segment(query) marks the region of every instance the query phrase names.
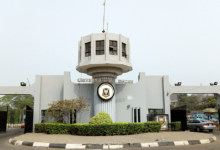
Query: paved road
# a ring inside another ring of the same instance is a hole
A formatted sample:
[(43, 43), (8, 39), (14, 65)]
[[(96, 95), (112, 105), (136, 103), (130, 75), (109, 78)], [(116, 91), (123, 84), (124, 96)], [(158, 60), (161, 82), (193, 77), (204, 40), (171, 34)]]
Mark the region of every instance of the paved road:
[[(213, 143), (209, 144), (203, 144), (188, 146), (174, 146), (160, 147), (142, 148), (126, 148), (123, 150), (131, 150), (129, 149), (136, 150), (173, 150), (186, 150), (184, 149), (191, 150), (219, 150), (220, 148), (220, 131), (215, 131), (211, 133), (205, 131), (202, 133), (213, 134), (217, 137), (217, 141)], [(22, 129), (9, 129), (8, 128), (7, 133), (0, 133), (0, 150), (48, 150), (46, 149), (55, 150), (62, 150), (64, 149), (44, 148), (33, 147), (23, 146), (16, 146), (8, 144), (8, 141), (9, 139), (19, 135), (23, 134), (24, 130)]]

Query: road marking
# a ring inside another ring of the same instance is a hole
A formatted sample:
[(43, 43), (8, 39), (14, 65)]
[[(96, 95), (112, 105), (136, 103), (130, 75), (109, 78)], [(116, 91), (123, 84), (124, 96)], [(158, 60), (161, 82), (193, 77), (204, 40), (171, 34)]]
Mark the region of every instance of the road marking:
[(34, 141), (33, 146), (40, 147), (49, 147), (49, 144), (51, 143), (43, 143), (39, 142), (35, 142)]
[(149, 147), (150, 143), (141, 143), (141, 147)]
[(216, 141), (217, 140), (216, 136), (211, 137)]
[(173, 141), (175, 146), (178, 146), (185, 145), (184, 142), (186, 141)]
[(109, 149), (112, 149), (123, 148), (123, 145), (109, 145)]
[(65, 150), (66, 149), (85, 149), (86, 147), (86, 145), (78, 144), (66, 144)]
[(16, 140), (15, 145), (22, 145), (23, 141), (17, 141)]
[(210, 142), (210, 140), (208, 139), (200, 139), (200, 143), (203, 144), (211, 143)]
[(153, 143), (149, 143), (150, 148), (151, 147), (155, 147), (159, 146), (157, 142)]

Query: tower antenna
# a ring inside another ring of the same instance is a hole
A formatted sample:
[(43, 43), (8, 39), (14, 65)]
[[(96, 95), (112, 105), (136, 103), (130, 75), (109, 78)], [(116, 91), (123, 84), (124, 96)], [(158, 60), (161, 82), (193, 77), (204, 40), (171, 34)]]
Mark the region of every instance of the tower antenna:
[(30, 87), (29, 79), (27, 78), (29, 85)]
[(104, 4), (103, 2), (104, 8), (103, 21), (103, 31), (101, 32), (105, 33), (104, 27), (105, 17), (105, 8), (106, 0), (105, 0)]
[(107, 33), (108, 31), (108, 25), (109, 23), (107, 21)]

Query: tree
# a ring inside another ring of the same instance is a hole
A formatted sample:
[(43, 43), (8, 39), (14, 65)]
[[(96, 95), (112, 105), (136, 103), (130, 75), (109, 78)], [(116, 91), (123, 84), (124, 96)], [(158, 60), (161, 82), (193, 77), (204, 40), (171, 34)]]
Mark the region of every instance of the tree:
[(173, 110), (171, 109), (175, 108), (175, 106), (171, 104), (170, 106), (170, 110)]
[(178, 107), (185, 105), (186, 105), (187, 112), (188, 111), (201, 111), (206, 108), (216, 108), (217, 110), (217, 98), (214, 96), (207, 96), (201, 100), (201, 98), (197, 95), (193, 95), (189, 96), (186, 94), (179, 94), (177, 95), (178, 99), (177, 106)]
[[(88, 106), (89, 108), (90, 104), (88, 104), (84, 98), (85, 97), (79, 97), (79, 98), (67, 100), (53, 101), (53, 103), (51, 104), (49, 104), (49, 108), (47, 109), (46, 114), (49, 114), (53, 116), (58, 122), (62, 122), (66, 123), (65, 118), (68, 118), (69, 121), (69, 115), (73, 113), (74, 113), (74, 111), (80, 112), (83, 111), (88, 111)], [(92, 99), (87, 99), (90, 100)]]
[(18, 123), (19, 115), (17, 108), (15, 111), (14, 118), (14, 123), (17, 124)]
[(15, 108), (19, 110), (19, 122), (20, 124), (23, 118), (22, 116), (23, 110), (24, 110), (26, 105), (28, 105), (33, 108), (33, 103), (34, 97), (31, 95), (6, 95), (0, 98), (0, 100), (1, 104), (5, 106), (9, 106), (9, 105), (13, 108)]
[(199, 104), (200, 100), (199, 102), (199, 97), (195, 95), (188, 96), (187, 94), (179, 94), (177, 95), (178, 99), (177, 106), (175, 107), (179, 107), (185, 105), (186, 105), (186, 110), (188, 111), (195, 110), (199, 110)]
[(201, 109), (210, 108), (216, 108), (217, 110), (217, 100), (215, 96), (208, 96), (204, 98), (203, 99), (201, 102), (202, 106), (201, 104)]
[(13, 106), (18, 109), (20, 113), (18, 114), (20, 114), (19, 117), (19, 123), (21, 123), (23, 118), (22, 115), (23, 117), (23, 110), (25, 109), (26, 105), (31, 106), (29, 107), (33, 108), (33, 103), (34, 97), (31, 95), (16, 95), (13, 100), (12, 106)]
[(10, 117), (11, 113), (11, 109), (9, 105), (8, 107), (8, 111), (7, 118), (7, 122), (8, 124), (11, 123), (11, 115)]

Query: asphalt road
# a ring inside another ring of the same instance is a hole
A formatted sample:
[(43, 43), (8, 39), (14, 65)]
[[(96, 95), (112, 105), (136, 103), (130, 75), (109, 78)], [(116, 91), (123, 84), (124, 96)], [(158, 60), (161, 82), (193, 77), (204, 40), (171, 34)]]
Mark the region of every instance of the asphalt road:
[[(204, 131), (202, 133), (213, 134), (217, 137), (217, 141), (213, 143), (207, 144), (203, 144), (188, 146), (170, 146), (162, 147), (136, 148), (124, 148), (124, 150), (128, 149), (137, 150), (174, 150), (211, 150), (219, 150), (220, 148), (220, 131), (214, 131), (211, 133)], [(54, 150), (62, 150), (64, 149), (50, 148), (43, 148), (24, 146), (15, 146), (8, 143), (8, 141), (9, 139), (19, 135), (23, 134), (24, 130), (22, 129), (9, 129), (8, 128), (7, 133), (0, 133), (0, 150), (45, 150), (49, 149)]]

